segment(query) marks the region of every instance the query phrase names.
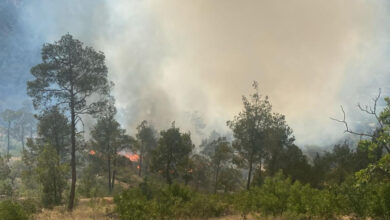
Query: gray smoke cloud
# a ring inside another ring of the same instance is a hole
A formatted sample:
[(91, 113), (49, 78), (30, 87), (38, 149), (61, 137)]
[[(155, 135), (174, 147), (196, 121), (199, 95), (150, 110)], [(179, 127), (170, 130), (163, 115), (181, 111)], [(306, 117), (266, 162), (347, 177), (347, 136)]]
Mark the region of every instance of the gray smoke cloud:
[(385, 28), (389, 23), (389, 8), (386, 1), (338, 0), (319, 1), (305, 0), (282, 1), (248, 0), (244, 1), (218, 0), (181, 1), (177, 0), (153, 1), (119, 0), (114, 1), (102, 0), (67, 1), (51, 0), (24, 1), (18, 14), (25, 31), (34, 41), (36, 45), (57, 40), (64, 34), (69, 32), (82, 41), (105, 53), (111, 79), (116, 85), (113, 91), (119, 112), (118, 118), (131, 134), (139, 122), (146, 119), (160, 129), (166, 129), (173, 121), (185, 131), (190, 130), (197, 143), (214, 129), (222, 133), (230, 132), (225, 123), (242, 109), (241, 96), (250, 93), (252, 80), (258, 80), (262, 93), (269, 95), (275, 111), (285, 114), (288, 122), (294, 130), (298, 144), (328, 145), (343, 137), (343, 127), (328, 118), (341, 116), (339, 106), (344, 105), (350, 120), (355, 122), (354, 128), (364, 127), (371, 119), (362, 117), (355, 107), (358, 101), (364, 102), (375, 96), (379, 86), (388, 95), (388, 65), (389, 33)]

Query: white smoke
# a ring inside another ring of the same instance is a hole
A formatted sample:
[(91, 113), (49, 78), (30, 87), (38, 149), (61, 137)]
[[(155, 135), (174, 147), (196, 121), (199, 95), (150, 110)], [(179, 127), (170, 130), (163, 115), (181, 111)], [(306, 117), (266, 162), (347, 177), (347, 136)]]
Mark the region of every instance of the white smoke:
[(386, 1), (340, 0), (319, 1), (305, 0), (282, 1), (248, 0), (244, 1), (224, 0), (204, 0), (183, 2), (177, 0), (155, 1), (120, 0), (112, 1), (106, 0), (64, 1), (43, 0), (39, 1), (25, 1), (21, 15), (28, 34), (51, 43), (68, 32), (94, 48), (105, 52), (111, 78), (116, 85), (114, 91), (119, 112), (119, 119), (130, 132), (134, 132), (136, 125), (144, 119), (148, 120), (159, 129), (166, 129), (173, 121), (185, 131), (190, 130), (197, 143), (213, 129), (224, 133), (228, 131), (225, 123), (242, 109), (241, 96), (251, 93), (251, 82), (256, 79), (260, 84), (261, 92), (269, 95), (276, 111), (286, 115), (289, 123), (294, 130), (298, 144), (328, 145), (343, 136), (343, 127), (328, 118), (342, 116), (338, 106), (344, 105), (351, 121), (359, 121), (361, 116), (353, 109), (357, 102), (364, 102), (374, 95), (379, 87), (383, 88), (384, 94), (388, 93), (388, 64), (389, 32), (383, 29), (389, 25), (389, 11)]

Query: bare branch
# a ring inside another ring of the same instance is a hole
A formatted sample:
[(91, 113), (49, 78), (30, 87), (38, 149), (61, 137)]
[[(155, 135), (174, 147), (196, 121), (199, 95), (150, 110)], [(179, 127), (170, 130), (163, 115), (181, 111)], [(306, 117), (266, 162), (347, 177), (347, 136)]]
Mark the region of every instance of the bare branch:
[(82, 131), (76, 133), (78, 134), (83, 133), (86, 131), (84, 130), (85, 126), (84, 123), (81, 117), (80, 116), (76, 116), (76, 120), (75, 123), (78, 124), (76, 123), (81, 122), (82, 126)]
[(373, 115), (376, 119), (381, 129), (383, 128), (383, 124), (380, 119), (377, 113), (377, 104), (380, 98), (381, 94), (381, 90), (379, 87), (379, 90), (378, 95), (374, 98), (372, 99), (373, 101), (374, 102), (372, 107), (367, 105), (366, 104), (363, 108), (358, 102), (358, 107), (362, 112), (366, 112), (368, 114)]
[(344, 133), (348, 133), (360, 136), (373, 137), (373, 135), (364, 133), (359, 133), (354, 131), (350, 129), (346, 120), (346, 116), (345, 112), (342, 105), (341, 107), (340, 105), (343, 115), (343, 119), (341, 120), (333, 118), (329, 118), (332, 120), (336, 121), (345, 125), (345, 129)]

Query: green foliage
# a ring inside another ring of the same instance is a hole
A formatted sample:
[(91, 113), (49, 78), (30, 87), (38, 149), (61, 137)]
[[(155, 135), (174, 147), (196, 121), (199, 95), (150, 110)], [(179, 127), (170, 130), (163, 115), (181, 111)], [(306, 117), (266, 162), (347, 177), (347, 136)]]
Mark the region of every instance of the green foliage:
[(185, 172), (189, 171), (190, 154), (194, 146), (191, 140), (190, 133), (181, 133), (179, 129), (174, 126), (174, 123), (172, 123), (172, 127), (165, 131), (161, 131), (161, 137), (159, 141), (158, 147), (153, 151), (152, 166), (153, 170), (161, 173), (165, 177), (168, 184), (172, 184), (173, 179), (185, 174)]
[(181, 218), (185, 219), (190, 218), (203, 218), (218, 217), (226, 214), (229, 207), (227, 203), (218, 195), (211, 195), (196, 193), (185, 187), (175, 184), (173, 184), (162, 189), (150, 189), (146, 190), (144, 189), (151, 186), (141, 185), (141, 187), (127, 190), (115, 197), (116, 211), (119, 215), (121, 219), (174, 219)]
[[(70, 128), (69, 121), (61, 110), (56, 106), (44, 111), (38, 118), (39, 119), (37, 130), (38, 130), (39, 140), (37, 141), (49, 144), (55, 148), (59, 157), (62, 162), (67, 158), (67, 154), (69, 151), (68, 147), (70, 144)], [(34, 150), (33, 148), (29, 150)]]
[(115, 120), (116, 109), (114, 105), (113, 100), (112, 101), (105, 111), (102, 111), (96, 124), (93, 128), (91, 132), (92, 137), (91, 142), (92, 147), (93, 145), (93, 151), (98, 153), (90, 155), (98, 159), (96, 160), (91, 160), (91, 162), (96, 162), (101, 163), (98, 165), (103, 168), (102, 164), (108, 165), (101, 170), (105, 170), (108, 182), (108, 190), (110, 194), (114, 188), (115, 179), (117, 171), (117, 162), (119, 157), (118, 153), (126, 148), (130, 148), (130, 145), (135, 141), (131, 137), (125, 134), (126, 130), (120, 128), (120, 124)]
[(28, 215), (30, 215), (38, 212), (41, 207), (39, 201), (33, 200), (35, 199), (28, 198), (23, 200), (18, 201), (19, 205), (22, 207), (23, 207), (24, 212)]
[(96, 173), (93, 166), (92, 165), (88, 165), (87, 167), (83, 169), (81, 178), (80, 178), (79, 182), (78, 193), (82, 196), (88, 198), (92, 198), (105, 195), (105, 192), (107, 192), (104, 187), (103, 183), (96, 177)]
[(12, 181), (10, 177), (11, 171), (6, 158), (0, 155), (0, 195), (2, 195), (11, 196), (13, 193)]
[(291, 180), (288, 178), (284, 178), (282, 173), (278, 172), (273, 178), (266, 178), (263, 185), (259, 188), (253, 189), (253, 193), (257, 195), (256, 200), (255, 207), (259, 209), (263, 213), (266, 215), (272, 214), (274, 216), (278, 215), (282, 215), (287, 209), (287, 201), (288, 201), (291, 184)]
[(107, 80), (107, 68), (105, 64), (105, 55), (101, 52), (97, 52), (91, 47), (85, 47), (82, 42), (73, 38), (71, 34), (66, 34), (58, 41), (51, 44), (44, 44), (41, 53), (43, 62), (31, 68), (31, 73), (35, 78), (27, 83), (27, 94), (32, 98), (35, 109), (41, 111), (51, 106), (57, 106), (62, 110), (67, 111), (70, 119), (71, 154), (71, 163), (72, 178), (69, 202), (68, 206), (69, 210), (73, 209), (76, 187), (76, 142), (77, 124), (81, 119), (81, 115), (87, 114), (91, 115), (95, 115), (103, 110), (106, 106), (112, 84)]
[(60, 163), (59, 157), (54, 147), (46, 144), (38, 156), (38, 161), (36, 170), (38, 179), (42, 186), (42, 203), (47, 207), (51, 207), (60, 204), (62, 201), (62, 194), (66, 184), (65, 174), (66, 174), (68, 170), (68, 166)]
[(278, 168), (273, 166), (277, 162), (273, 160), (276, 159), (280, 149), (291, 144), (294, 140), (290, 127), (286, 124), (284, 115), (272, 112), (272, 106), (267, 96), (263, 97), (259, 94), (258, 87), (258, 83), (254, 81), (253, 86), (255, 91), (249, 98), (245, 97), (242, 97), (244, 108), (232, 121), (228, 121), (227, 124), (233, 131), (235, 139), (233, 145), (234, 148), (237, 153), (234, 161), (239, 165), (248, 169), (247, 189), (250, 188), (252, 173), (253, 169), (259, 165), (266, 159), (268, 169), (272, 175), (278, 171)]
[(24, 207), (23, 207), (17, 203), (10, 200), (6, 200), (1, 202), (0, 203), (0, 219), (9, 220), (26, 220), (28, 219), (28, 215), (27, 214), (24, 210)]
[(209, 159), (207, 158), (203, 155), (198, 154), (194, 154), (191, 158), (192, 167), (191, 168), (192, 173), (192, 178), (193, 178), (190, 184), (196, 191), (211, 192), (212, 190), (212, 170), (211, 168)]
[(235, 194), (234, 193), (233, 199), (234, 197), (233, 203), (234, 209), (240, 213), (243, 219), (246, 219), (246, 217), (249, 213), (254, 212), (254, 194), (249, 191), (245, 190), (242, 191)]
[(119, 215), (121, 219), (136, 220), (142, 220), (153, 219), (155, 213), (153, 213), (153, 208), (150, 203), (140, 189), (130, 189), (132, 190), (127, 190), (118, 196), (114, 197), (114, 201), (116, 205), (116, 211)]
[(319, 190), (311, 188), (309, 185), (303, 185), (297, 181), (293, 183), (290, 178), (285, 178), (280, 170), (274, 177), (267, 177), (265, 180), (263, 185), (259, 187), (253, 187), (248, 191), (243, 191), (238, 193), (233, 196), (235, 202), (233, 202), (235, 210), (239, 211), (243, 217), (244, 217), (251, 213), (252, 215), (275, 216), (284, 216), (289, 218), (287, 219), (309, 217), (323, 217), (330, 218), (335, 213), (335, 209), (334, 194), (327, 190)]
[(390, 183), (383, 183), (357, 184), (356, 179), (350, 178), (339, 186), (334, 185), (321, 190), (310, 187), (310, 185), (304, 185), (297, 181), (293, 183), (290, 179), (283, 176), (280, 171), (273, 177), (267, 177), (261, 187), (253, 187), (248, 191), (242, 191), (233, 195), (233, 201), (234, 209), (240, 213), (244, 218), (249, 214), (267, 216), (283, 216), (288, 219), (300, 219), (315, 218), (332, 219), (342, 215), (355, 216), (358, 218), (364, 218), (369, 217), (381, 219), (390, 216)]
[(344, 205), (339, 207), (341, 207), (343, 213), (353, 213), (359, 217), (376, 217), (380, 218), (386, 216), (390, 216), (389, 202), (390, 198), (390, 183), (363, 183), (355, 182), (355, 184), (351, 184), (351, 182), (347, 180), (339, 189), (339, 195), (343, 195), (339, 197), (339, 203)]
[[(223, 169), (227, 167), (228, 164), (232, 162), (233, 154), (233, 150), (230, 143), (227, 141), (225, 137), (221, 137), (209, 143), (204, 145), (203, 148), (202, 152), (205, 156), (206, 154), (210, 160), (214, 175), (214, 193), (216, 193), (219, 187), (223, 184), (225, 179), (221, 179), (220, 176)], [(230, 185), (227, 183), (225, 183), (225, 185)]]
[(137, 140), (137, 144), (135, 146), (137, 152), (138, 150), (139, 156), (139, 172), (139, 176), (141, 176), (143, 171), (148, 172), (148, 168), (150, 167), (152, 158), (152, 152), (157, 146), (157, 133), (154, 128), (150, 125), (148, 123), (145, 119), (141, 124), (137, 126), (137, 132), (136, 136)]
[(372, 181), (381, 181), (390, 180), (390, 154), (385, 154), (377, 163), (369, 164), (368, 167), (357, 172), (355, 175), (358, 181), (362, 183), (366, 183)]

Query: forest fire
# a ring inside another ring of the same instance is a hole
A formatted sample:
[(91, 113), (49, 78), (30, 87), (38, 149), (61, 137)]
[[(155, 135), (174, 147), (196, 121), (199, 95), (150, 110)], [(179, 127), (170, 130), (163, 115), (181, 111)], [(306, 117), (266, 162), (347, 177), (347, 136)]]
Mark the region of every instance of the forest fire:
[(139, 161), (139, 157), (140, 158), (138, 154), (129, 153), (125, 153), (127, 154), (124, 154), (124, 157), (128, 158), (130, 161), (135, 162)]

